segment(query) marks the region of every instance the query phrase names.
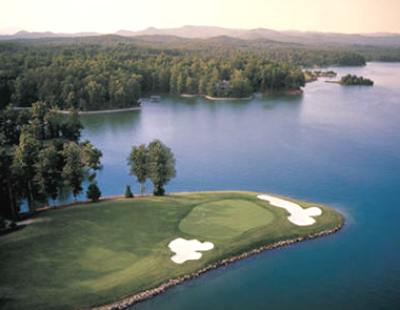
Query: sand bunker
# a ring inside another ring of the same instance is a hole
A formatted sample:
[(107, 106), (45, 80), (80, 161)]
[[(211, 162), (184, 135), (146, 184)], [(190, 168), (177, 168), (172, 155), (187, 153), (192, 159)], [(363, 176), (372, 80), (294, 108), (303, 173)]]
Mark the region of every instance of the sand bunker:
[(314, 224), (317, 221), (312, 217), (316, 216), (320, 216), (322, 214), (322, 210), (317, 207), (312, 207), (304, 209), (299, 205), (293, 202), (288, 201), (280, 198), (268, 195), (263, 194), (256, 197), (260, 199), (267, 201), (272, 205), (278, 207), (286, 209), (290, 215), (288, 218), (289, 221), (298, 226), (306, 226)]
[(198, 251), (206, 251), (210, 250), (214, 248), (214, 244), (210, 242), (201, 242), (195, 239), (191, 240), (187, 240), (182, 238), (177, 238), (169, 243), (168, 245), (172, 252), (177, 253), (170, 258), (174, 263), (178, 264), (182, 264), (188, 260), (196, 260), (200, 259), (203, 254)]

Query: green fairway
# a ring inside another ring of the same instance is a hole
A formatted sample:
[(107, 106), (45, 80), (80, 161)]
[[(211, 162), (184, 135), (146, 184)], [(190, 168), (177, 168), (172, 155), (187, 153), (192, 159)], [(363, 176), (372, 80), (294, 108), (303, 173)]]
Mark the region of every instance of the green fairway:
[[(82, 308), (114, 301), (133, 293), (156, 286), (171, 278), (190, 273), (219, 260), (264, 245), (338, 227), (343, 220), (340, 214), (324, 206), (295, 201), (304, 207), (317, 206), (324, 210), (314, 225), (302, 227), (291, 224), (288, 220), (286, 211), (272, 206), (256, 197), (258, 193), (246, 192), (206, 192), (200, 193), (175, 194), (170, 196), (114, 200), (50, 211), (40, 215), (34, 223), (21, 230), (0, 237), (0, 309), (61, 309)], [(170, 258), (173, 254), (168, 247), (169, 242), (178, 237), (212, 242), (216, 246), (212, 250), (204, 252), (201, 259), (186, 262), (180, 265), (173, 263)]]

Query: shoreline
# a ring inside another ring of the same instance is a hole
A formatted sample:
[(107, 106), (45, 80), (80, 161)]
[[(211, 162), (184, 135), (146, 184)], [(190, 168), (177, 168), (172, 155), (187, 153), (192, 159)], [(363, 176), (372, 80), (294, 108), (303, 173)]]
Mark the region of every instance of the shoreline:
[[(215, 97), (206, 95), (194, 94), (189, 94), (183, 93), (178, 96), (184, 98), (190, 98), (201, 97), (207, 100), (212, 101), (246, 101), (251, 100), (256, 96), (253, 94), (247, 97), (239, 98), (241, 97)], [(137, 111), (142, 110), (142, 103), (138, 106), (124, 108), (110, 109), (100, 110), (84, 111), (78, 110), (78, 115), (87, 115), (108, 114), (124, 112)], [(262, 92), (263, 96), (285, 95), (296, 96), (301, 95), (305, 92), (301, 89), (291, 89), (293, 90), (272, 91), (268, 91)], [(68, 110), (53, 109), (56, 113), (67, 115), (72, 112)], [(31, 109), (31, 107), (13, 107), (14, 110), (27, 110)], [(332, 81), (333, 84), (337, 81)], [(309, 82), (316, 81), (314, 80)]]
[(253, 99), (253, 95), (252, 95), (248, 97), (239, 98), (237, 97), (214, 97), (206, 95), (202, 97), (206, 98), (204, 99), (215, 101), (219, 101), (236, 100), (234, 101), (243, 100), (249, 100)]
[[(141, 105), (139, 106), (131, 107), (127, 108), (111, 109), (103, 110), (83, 111), (78, 110), (78, 115), (85, 115), (104, 114), (117, 113), (121, 112), (136, 111), (141, 110), (142, 106)], [(68, 110), (64, 110), (52, 109), (52, 111), (54, 111), (60, 114), (69, 114), (72, 112)], [(13, 109), (18, 111), (21, 110), (29, 110), (32, 108), (30, 107), (13, 107)]]
[(264, 96), (277, 96), (281, 95), (290, 96), (299, 96), (304, 94), (304, 91), (301, 89), (289, 89), (285, 90), (278, 90), (274, 91), (268, 90), (264, 92), (263, 93)]
[(111, 303), (99, 306), (94, 305), (90, 308), (93, 310), (110, 310), (125, 309), (136, 304), (157, 296), (172, 288), (185, 282), (199, 277), (207, 272), (215, 270), (219, 268), (227, 266), (236, 262), (261, 253), (265, 251), (284, 247), (301, 242), (327, 236), (337, 232), (345, 225), (345, 219), (342, 215), (342, 220), (340, 224), (331, 229), (325, 230), (320, 232), (308, 234), (308, 235), (291, 239), (276, 242), (255, 248), (256, 249), (249, 250), (237, 255), (226, 258), (206, 266), (197, 271), (175, 278), (169, 280), (156, 287), (138, 292)]
[(194, 94), (189, 94), (183, 93), (179, 95), (181, 96), (179, 97), (188, 98), (192, 98), (197, 97), (202, 95)]
[[(78, 111), (78, 115), (88, 115), (103, 114), (107, 114), (123, 112), (136, 111), (141, 110), (141, 106), (138, 106), (134, 107), (127, 108), (113, 109), (102, 110), (86, 111)], [(70, 114), (71, 112), (67, 110), (53, 110), (56, 111), (57, 113), (64, 114)]]

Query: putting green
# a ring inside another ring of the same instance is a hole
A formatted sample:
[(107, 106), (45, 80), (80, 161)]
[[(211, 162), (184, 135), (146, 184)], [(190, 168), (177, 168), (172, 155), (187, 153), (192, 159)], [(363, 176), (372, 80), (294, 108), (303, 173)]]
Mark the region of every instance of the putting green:
[(196, 236), (200, 236), (208, 240), (221, 239), (232, 239), (252, 229), (268, 225), (274, 219), (274, 215), (269, 211), (253, 202), (240, 199), (223, 199), (225, 200), (215, 201), (198, 205), (180, 222), (179, 227), (181, 231)]

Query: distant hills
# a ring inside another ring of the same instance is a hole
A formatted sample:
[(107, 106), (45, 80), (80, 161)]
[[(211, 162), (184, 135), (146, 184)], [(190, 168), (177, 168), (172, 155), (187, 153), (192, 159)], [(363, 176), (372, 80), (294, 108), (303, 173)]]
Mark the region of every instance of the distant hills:
[(68, 33), (56, 33), (47, 31), (45, 32), (30, 32), (24, 30), (20, 31), (19, 31), (14, 34), (10, 35), (0, 35), (0, 40), (24, 39), (33, 39), (50, 38), (71, 37), (82, 37), (97, 36), (101, 35), (101, 34), (94, 32), (90, 32)]
[[(185, 26), (177, 28), (160, 29), (152, 27), (140, 31), (120, 30), (113, 34), (124, 37), (140, 37), (153, 36), (160, 37), (171, 36), (179, 38), (194, 39), (208, 39), (218, 37), (224, 37), (225, 39), (232, 38), (243, 40), (266, 40), (279, 42), (317, 45), (321, 44), (326, 45), (334, 44), (347, 45), (391, 46), (400, 46), (400, 34), (381, 33), (363, 34), (348, 34), (336, 33), (314, 32), (288, 31), (278, 31), (265, 28), (249, 29), (237, 29), (208, 26)], [(0, 35), (0, 40), (28, 39), (51, 38), (76, 37), (92, 37), (105, 35), (94, 32), (66, 33), (36, 32), (20, 31), (12, 35)]]

